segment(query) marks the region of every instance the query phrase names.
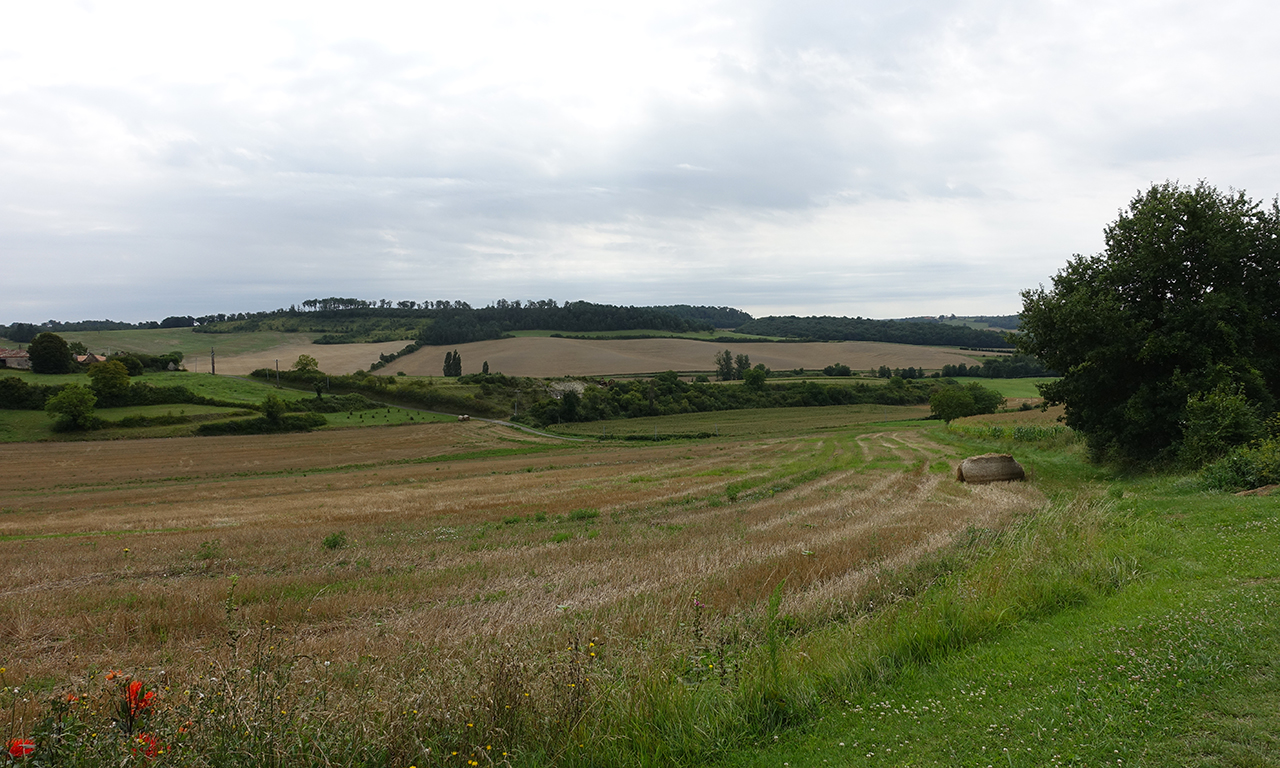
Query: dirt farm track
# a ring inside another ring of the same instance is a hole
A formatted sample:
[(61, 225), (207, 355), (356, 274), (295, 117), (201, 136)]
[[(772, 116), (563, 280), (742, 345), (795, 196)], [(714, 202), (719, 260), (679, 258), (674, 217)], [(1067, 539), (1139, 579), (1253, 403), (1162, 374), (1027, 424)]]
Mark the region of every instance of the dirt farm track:
[(939, 368), (947, 364), (972, 364), (981, 353), (962, 353), (954, 349), (873, 342), (757, 343), (720, 344), (688, 339), (593, 340), (541, 337), (528, 337), (479, 342), (451, 347), (428, 347), (393, 362), (380, 373), (393, 375), (400, 370), (409, 375), (440, 375), (445, 352), (456, 349), (463, 358), (463, 373), (477, 373), (486, 360), (492, 371), (509, 375), (539, 377), (624, 375), (667, 371), (706, 371), (714, 369), (713, 356), (726, 348), (734, 354), (749, 354), (752, 364), (763, 364), (774, 370), (817, 369), (841, 362), (856, 370), (869, 370), (881, 366)]

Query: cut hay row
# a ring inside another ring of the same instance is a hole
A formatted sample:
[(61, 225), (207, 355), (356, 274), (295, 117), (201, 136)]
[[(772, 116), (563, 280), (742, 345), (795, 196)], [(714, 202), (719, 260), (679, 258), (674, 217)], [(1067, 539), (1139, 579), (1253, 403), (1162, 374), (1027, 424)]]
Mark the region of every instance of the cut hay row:
[[(51, 692), (71, 691), (98, 670), (124, 668), (153, 679), (164, 668), (168, 707), (238, 664), (227, 634), (355, 674), (351, 688), (334, 677), (322, 706), (304, 696), (291, 704), (324, 719), (391, 722), (417, 708), (447, 725), (450, 717), (472, 717), (492, 728), (502, 715), (470, 700), (477, 686), (493, 693), (492, 663), (513, 664), (547, 716), (587, 701), (561, 687), (565, 649), (598, 648), (600, 680), (620, 680), (712, 651), (730, 667), (760, 641), (758, 620), (771, 592), (786, 580), (781, 610), (799, 623), (850, 614), (893, 593), (878, 574), (944, 545), (961, 531), (996, 526), (1043, 503), (1029, 484), (997, 490), (959, 485), (949, 480), (953, 452), (924, 435), (885, 433), (647, 446), (595, 445), (551, 448), (496, 426), (473, 423), (402, 428), (390, 434), (352, 433), (71, 445), (34, 445), (0, 452), (15, 470), (0, 488), (0, 662), (11, 680), (45, 680)], [(538, 453), (474, 459), (479, 452), (515, 446)], [(33, 701), (14, 708), (13, 719), (35, 718), (40, 705)]]

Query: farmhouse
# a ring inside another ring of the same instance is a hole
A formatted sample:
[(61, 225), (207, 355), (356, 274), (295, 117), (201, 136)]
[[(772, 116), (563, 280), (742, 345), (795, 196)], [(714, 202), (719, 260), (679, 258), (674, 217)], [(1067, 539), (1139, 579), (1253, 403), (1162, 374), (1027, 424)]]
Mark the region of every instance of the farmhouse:
[(31, 367), (29, 355), (26, 350), (13, 350), (0, 348), (0, 367), (29, 370)]
[(100, 362), (105, 362), (108, 358), (105, 356), (98, 355), (91, 353), (81, 355), (75, 355), (75, 361), (80, 364), (87, 365)]

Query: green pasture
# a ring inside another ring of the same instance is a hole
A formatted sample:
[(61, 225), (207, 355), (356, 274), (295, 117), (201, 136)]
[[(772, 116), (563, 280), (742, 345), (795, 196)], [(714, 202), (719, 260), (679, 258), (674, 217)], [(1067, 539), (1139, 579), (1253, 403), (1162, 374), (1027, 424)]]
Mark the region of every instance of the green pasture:
[(390, 407), (350, 413), (344, 412), (323, 414), (328, 422), (327, 428), (341, 428), (387, 426), (428, 423), (453, 422), (457, 420), (457, 416), (417, 411), (396, 407)]
[(194, 433), (197, 422), (244, 417), (244, 413), (241, 409), (185, 404), (161, 405), (95, 409), (95, 415), (104, 420), (115, 421), (135, 416), (154, 417), (172, 415), (196, 417), (189, 423), (138, 427), (110, 427), (84, 432), (55, 432), (52, 428), (54, 421), (42, 410), (0, 410), (0, 442), (29, 442), (53, 440), (107, 440), (128, 438), (186, 436)]
[[(222, 400), (259, 403), (266, 398), (267, 394), (274, 392), (283, 399), (290, 400), (315, 394), (309, 390), (305, 392), (288, 389), (277, 389), (274, 385), (249, 378), (179, 371), (146, 373), (132, 378), (130, 382), (142, 382), (157, 386), (182, 386), (199, 395)], [(22, 370), (5, 369), (0, 371), (0, 376), (15, 376), (29, 383), (53, 386), (74, 383), (87, 386), (91, 383), (88, 375), (83, 373), (65, 374), (38, 374)]]
[(229, 415), (233, 413), (243, 413), (244, 409), (188, 404), (165, 404), (161, 405), (131, 406), (115, 408), (104, 408), (96, 409), (96, 414), (101, 418), (115, 421), (132, 417), (153, 417), (171, 414), (182, 416), (196, 416), (214, 414), (220, 414)]
[[(816, 768), (832, 765), (1155, 766), (1272, 766), (1280, 764), (1280, 563), (1280, 499), (1203, 492), (1193, 476), (1114, 477), (1083, 462), (1074, 448), (1037, 451), (1037, 465), (1057, 507), (1074, 505), (1081, 515), (1096, 515), (1102, 523), (1088, 549), (1107, 553), (1100, 581), (1093, 583), (1043, 565), (1020, 573), (994, 571), (984, 587), (988, 593), (1014, 592), (1013, 580), (1026, 579), (1025, 589), (1057, 591), (1041, 614), (996, 621), (986, 631), (950, 649), (933, 645), (963, 623), (963, 599), (942, 585), (938, 599), (918, 599), (916, 608), (899, 612), (890, 647), (916, 648), (914, 660), (881, 666), (837, 693), (834, 689), (810, 719), (813, 728), (786, 731), (767, 749), (740, 749), (723, 762), (725, 766)], [(1016, 535), (996, 538), (991, 558), (1020, 543)], [(971, 440), (973, 452), (1002, 447)], [(960, 571), (949, 578), (960, 582), (971, 575)], [(915, 619), (933, 616), (933, 628)], [(1039, 513), (1051, 520), (1052, 508)]]
[(803, 408), (781, 408), (722, 411), (553, 425), (547, 428), (549, 432), (584, 437), (625, 438), (629, 436), (669, 438), (715, 435), (736, 439), (796, 435), (846, 430), (891, 429), (917, 428), (933, 422), (922, 421), (929, 413), (929, 406), (892, 406), (862, 404), (856, 405)]
[(1036, 384), (1056, 381), (1056, 378), (1027, 378), (1005, 379), (974, 377), (956, 377), (954, 380), (961, 384), (977, 383), (986, 388), (997, 391), (1006, 398), (1040, 398)]
[(102, 353), (124, 351), (157, 355), (180, 350), (186, 358), (201, 358), (201, 367), (207, 366), (207, 357), (211, 348), (224, 355), (234, 355), (261, 351), (288, 344), (295, 344), (300, 340), (313, 341), (321, 333), (289, 333), (274, 331), (227, 333), (197, 333), (191, 328), (137, 329), (106, 331), (65, 331), (58, 334), (69, 342), (76, 341), (83, 343), (91, 352)]

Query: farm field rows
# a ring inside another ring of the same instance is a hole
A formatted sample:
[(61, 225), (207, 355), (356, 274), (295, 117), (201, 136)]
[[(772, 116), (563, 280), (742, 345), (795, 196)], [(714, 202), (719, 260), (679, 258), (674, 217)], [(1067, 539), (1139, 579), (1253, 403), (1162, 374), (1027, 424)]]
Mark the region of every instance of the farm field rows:
[[(654, 443), (561, 441), (476, 421), (292, 435), (0, 446), (0, 669), (9, 734), (36, 734), (44, 702), (80, 697), (67, 714), (93, 723), (123, 686), (103, 674), (116, 669), (159, 692), (151, 727), (180, 764), (324, 763), (339, 749), (349, 765), (628, 765), (649, 754), (662, 764), (823, 767), (830, 764), (975, 764), (1000, 754), (1013, 764), (1187, 765), (1195, 754), (1241, 765), (1270, 765), (1280, 681), (1275, 669), (1276, 500), (1201, 494), (1184, 479), (1115, 479), (1084, 463), (1069, 439), (1033, 443), (967, 437), (969, 426), (1050, 424), (1057, 413), (1017, 412), (959, 421), (957, 430), (864, 406), (733, 412), (721, 438)], [(991, 450), (1014, 450), (1032, 475), (1029, 483), (968, 486), (952, 480), (958, 458)], [(72, 730), (83, 763), (119, 762), (131, 749), (114, 728), (103, 734)]]
[(313, 344), (312, 340), (322, 334), (312, 333), (285, 333), (272, 331), (220, 334), (198, 333), (189, 328), (109, 331), (69, 331), (58, 334), (68, 341), (79, 341), (96, 353), (127, 351), (155, 354), (180, 351), (184, 353), (184, 365), (188, 371), (206, 373), (210, 371), (210, 349), (215, 350), (217, 374), (244, 375), (261, 368), (275, 368), (277, 359), (282, 369), (288, 369), (299, 356), (305, 354), (317, 358), (322, 370), (334, 374), (344, 374), (367, 368), (379, 359), (380, 354), (398, 352), (411, 340), (363, 344)]
[(714, 435), (727, 438), (741, 438), (803, 434), (813, 435), (844, 431), (855, 428), (863, 430), (873, 428), (892, 430), (915, 429), (938, 423), (922, 421), (931, 413), (928, 406), (889, 406), (867, 404), (813, 408), (786, 408), (722, 411), (554, 425), (548, 431), (573, 436), (614, 438), (632, 436), (643, 438), (655, 435), (663, 439), (682, 436)]
[[(551, 709), (572, 703), (556, 685), (560, 649), (595, 643), (593, 672), (603, 680), (696, 651), (700, 631), (737, 632), (719, 647), (729, 675), (758, 641), (752, 618), (783, 578), (787, 587), (781, 610), (799, 618), (838, 615), (883, 592), (877, 573), (942, 547), (964, 529), (996, 527), (1045, 503), (1035, 486), (963, 486), (950, 481), (956, 450), (920, 431), (890, 432), (850, 428), (816, 436), (772, 436), (652, 445), (566, 444), (483, 423), (453, 424), (263, 437), (0, 446), (0, 458), (9, 470), (0, 483), (0, 636), (7, 676), (49, 692), (68, 690), (103, 669), (127, 668), (152, 677), (163, 668), (170, 706), (185, 706), (176, 691), (200, 688), (202, 674), (234, 664), (227, 631), (250, 637), (262, 626), (291, 653), (335, 663), (361, 681), (357, 689), (336, 678), (326, 681), (328, 716), (346, 717), (415, 692), (415, 710), (454, 715), (493, 654), (505, 647), (529, 673), (522, 683)], [(35, 717), (33, 704), (17, 706), (13, 718)], [(226, 614), (233, 574), (235, 614)], [(403, 717), (399, 703), (378, 718)]]
[[(545, 377), (626, 375), (666, 371), (711, 371), (714, 367), (712, 356), (726, 347), (774, 370), (817, 369), (841, 362), (861, 372), (886, 365), (892, 368), (920, 367), (935, 369), (947, 364), (971, 364), (995, 353), (877, 342), (772, 343), (768, 342), (709, 343), (694, 333), (685, 338), (594, 340), (550, 337), (551, 331), (523, 332), (512, 338), (441, 347), (427, 347), (397, 360), (379, 373), (389, 376), (399, 371), (416, 376), (440, 376), (444, 354), (455, 349), (462, 354), (465, 374), (479, 372), (482, 362), (489, 361), (491, 370), (513, 376)], [(312, 344), (317, 334), (266, 331), (222, 334), (194, 333), (190, 328), (115, 331), (73, 331), (60, 334), (69, 341), (83, 342), (92, 352), (127, 351), (160, 354), (176, 350), (184, 353), (187, 371), (209, 372), (210, 349), (215, 349), (218, 374), (244, 375), (261, 368), (288, 367), (303, 353), (318, 359), (321, 369), (332, 374), (345, 374), (368, 368), (383, 354), (398, 352), (412, 340), (364, 344)]]
[(487, 360), (491, 371), (517, 376), (545, 377), (568, 376), (601, 376), (674, 371), (714, 371), (713, 355), (727, 348), (734, 354), (748, 354), (753, 364), (763, 364), (774, 370), (820, 369), (838, 362), (864, 372), (881, 366), (939, 368), (947, 364), (970, 365), (991, 353), (973, 352), (944, 348), (874, 342), (833, 342), (787, 343), (751, 342), (720, 344), (684, 339), (645, 339), (606, 341), (531, 336), (522, 338), (492, 340), (446, 347), (426, 347), (393, 362), (379, 373), (390, 376), (401, 370), (408, 375), (439, 375), (445, 353), (456, 349), (463, 358), (463, 373), (476, 373)]

